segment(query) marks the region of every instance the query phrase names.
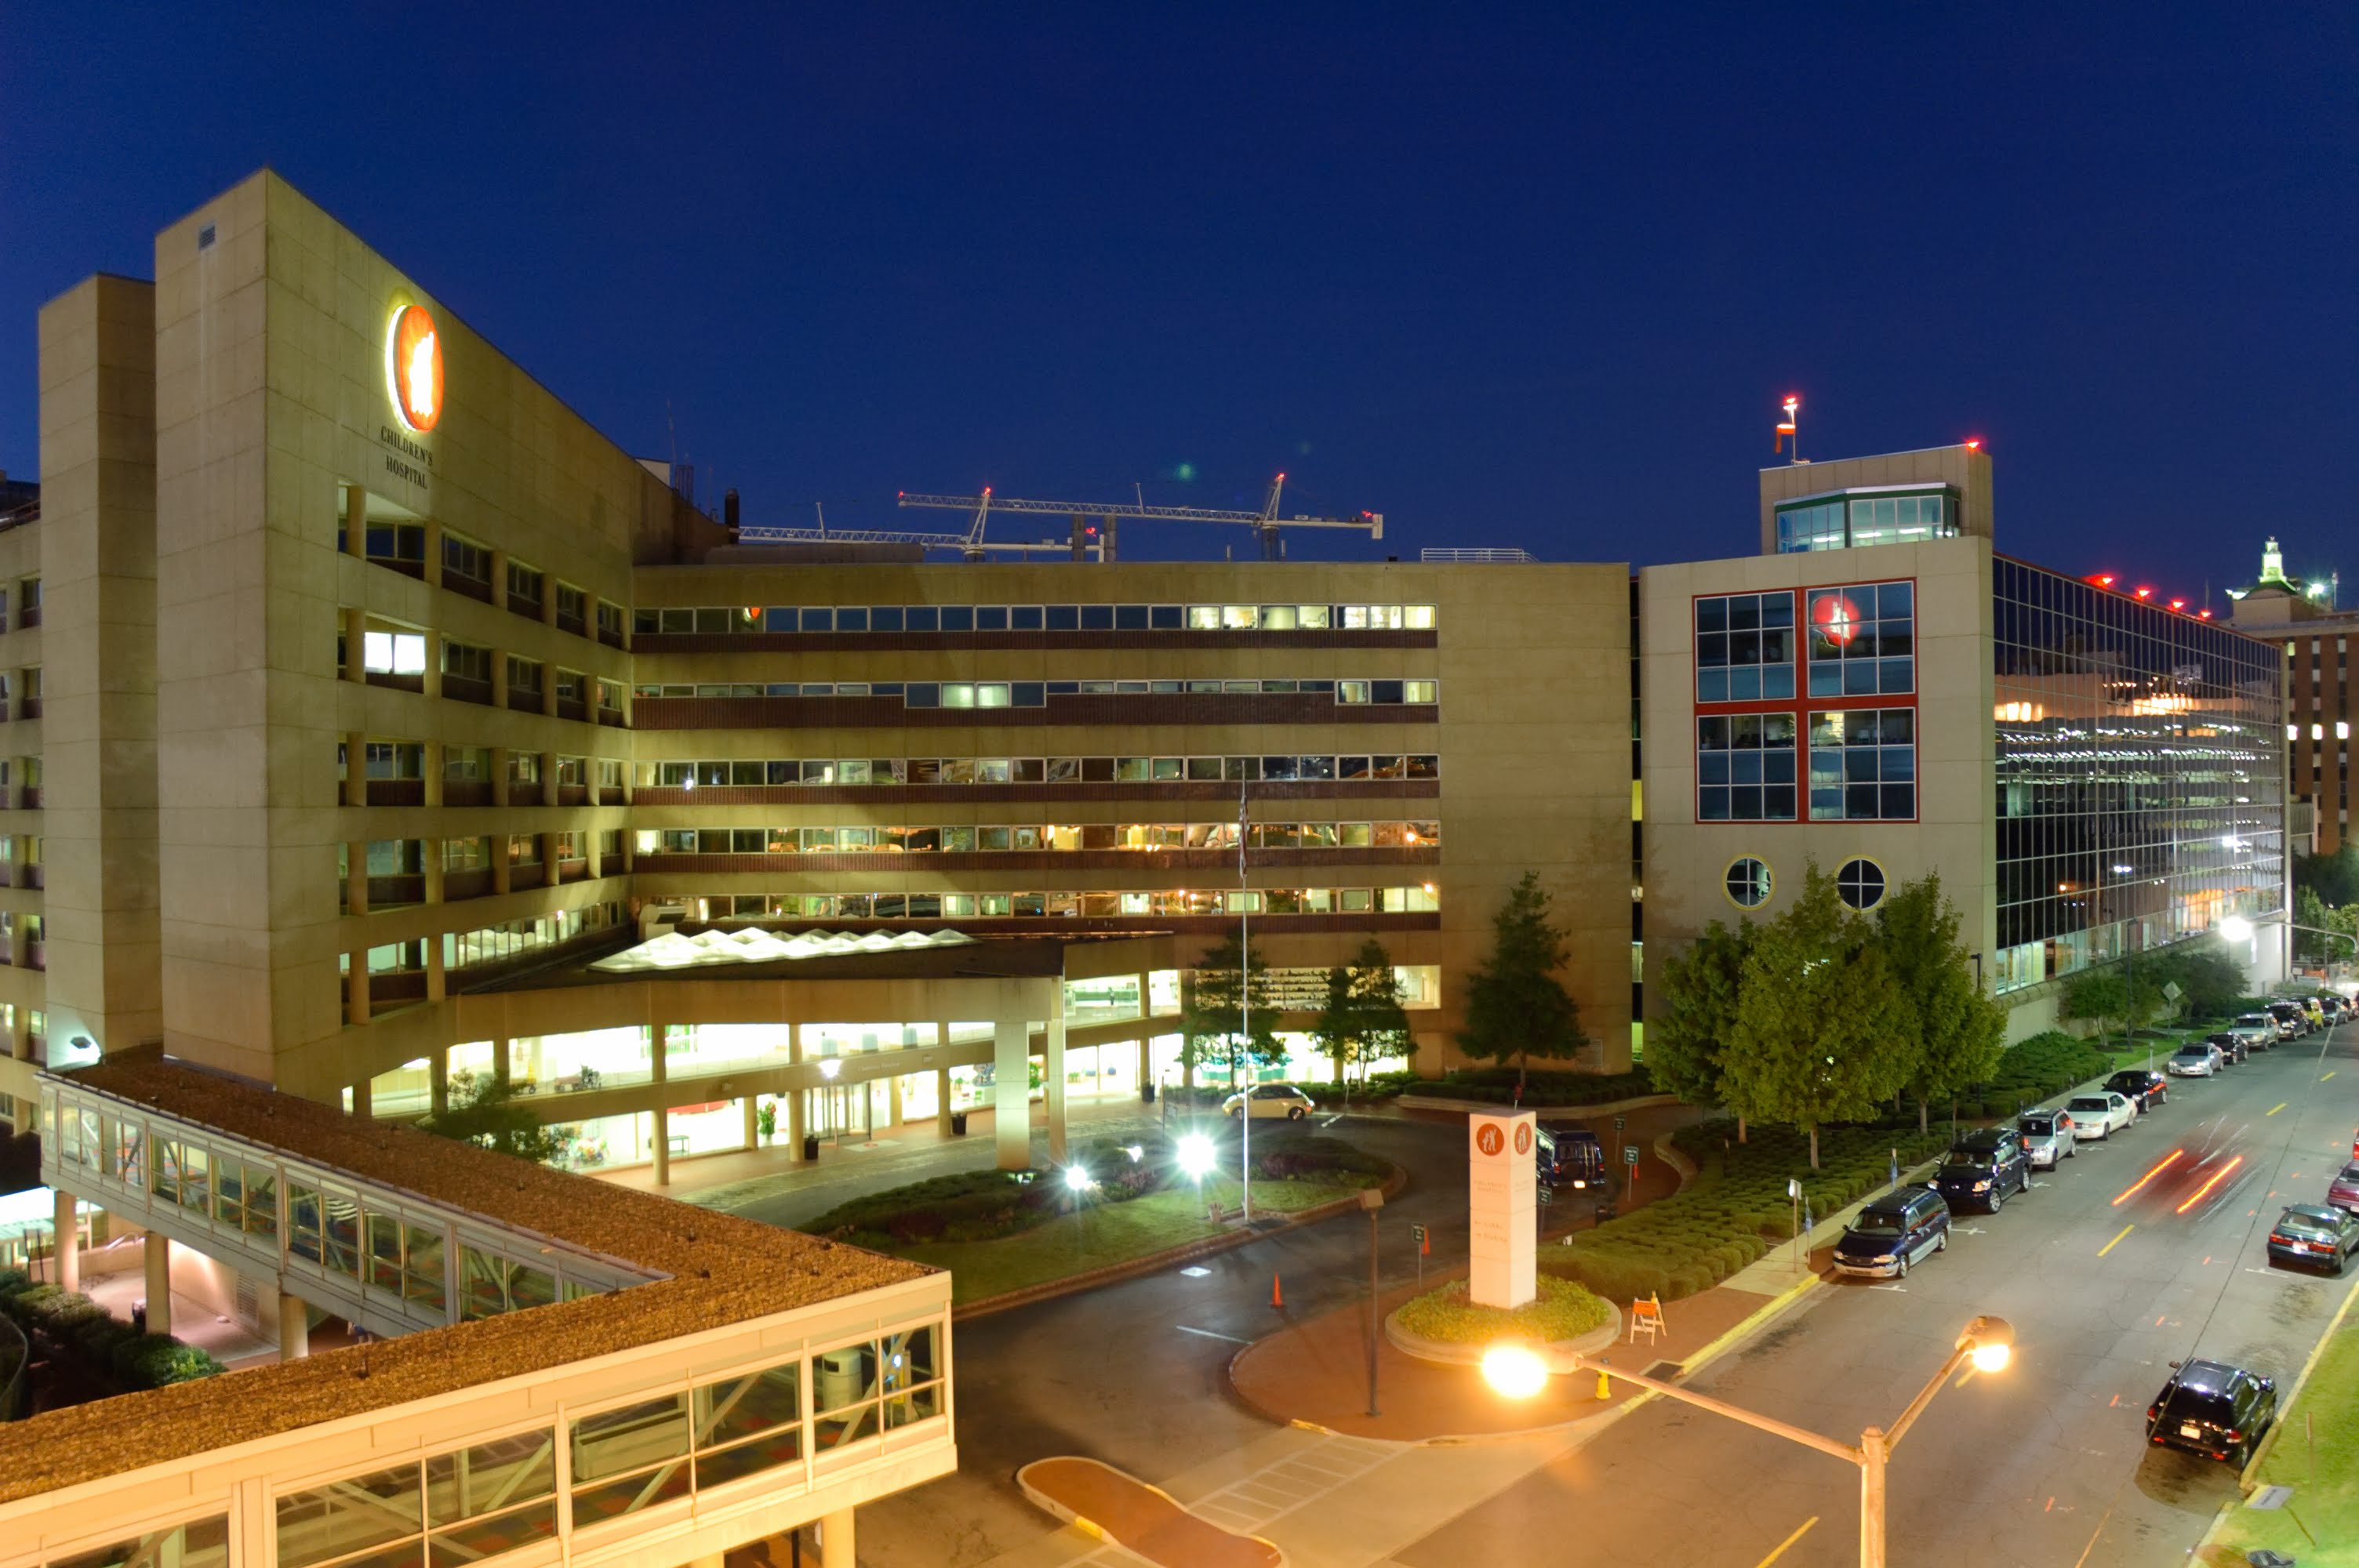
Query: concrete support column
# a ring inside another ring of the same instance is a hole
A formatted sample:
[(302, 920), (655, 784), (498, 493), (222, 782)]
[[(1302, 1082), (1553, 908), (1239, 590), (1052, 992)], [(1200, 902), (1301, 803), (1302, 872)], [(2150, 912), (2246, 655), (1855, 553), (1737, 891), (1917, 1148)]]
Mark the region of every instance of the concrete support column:
[[(448, 979), (442, 935), (431, 935), (426, 938), (427, 949), (427, 1000), (438, 1001), (447, 999)], [(432, 902), (440, 902), (440, 886), (436, 885), (429, 888)], [(439, 875), (433, 881), (439, 885)]]
[(147, 1306), (146, 1326), (150, 1334), (168, 1335), (173, 1333), (170, 1276), (170, 1239), (160, 1232), (149, 1230), (143, 1244)]
[[(540, 804), (547, 806), (558, 805), (558, 754), (549, 751), (539, 755), (540, 781)], [(553, 683), (544, 682), (544, 691), (552, 694), (554, 689)], [(549, 711), (553, 715), (553, 696), (549, 699)]]
[(490, 588), (495, 605), (504, 611), (507, 608), (507, 568), (510, 558), (508, 551), (495, 548), (489, 552)]
[(1136, 1044), (1136, 1082), (1143, 1087), (1152, 1082), (1152, 1055), (1150, 1037), (1143, 1036)]
[(424, 902), (429, 904), (440, 904), (445, 899), (445, 871), (443, 840), (428, 838), (421, 843), (422, 873)]
[[(423, 633), (424, 666), (422, 676), (423, 695), (431, 699), (439, 699), (442, 694), (442, 634), (440, 630), (429, 628)], [(429, 804), (439, 802), (439, 796), (429, 796)], [(438, 741), (433, 748), (439, 752), (440, 746)]]
[[(429, 741), (422, 744), (421, 766), (423, 804), (429, 806), (439, 807), (443, 805), (447, 762), (445, 744), (440, 741)], [(429, 690), (429, 697), (433, 697), (439, 694)], [(436, 678), (429, 673), (429, 686)]]
[(760, 1148), (758, 1120), (759, 1094), (756, 1092), (749, 1092), (742, 1098), (744, 1145), (749, 1150)]
[(366, 507), (366, 492), (356, 484), (345, 487), (343, 518), (344, 553), (356, 557), (365, 557)]
[(504, 711), (507, 708), (508, 683), (507, 657), (504, 650), (495, 649), (492, 652), (490, 675), (493, 686), (492, 706)]
[(669, 1024), (658, 1023), (650, 1027), (650, 1065), (651, 1081), (658, 1086), (668, 1082), (668, 1064)]
[(301, 1298), (281, 1291), (278, 1298), (280, 1357), (283, 1363), (309, 1357), (308, 1307)]
[(348, 953), (349, 975), (346, 998), (346, 1023), (354, 1025), (366, 1024), (371, 1017), (366, 951)]
[(365, 675), (364, 648), (365, 610), (353, 606), (342, 611), (345, 648), (346, 654), (342, 676), (344, 680), (354, 683), (364, 682)]
[(495, 1083), (504, 1093), (509, 1089), (511, 1082), (510, 1054), (512, 1044), (510, 1037), (500, 1034), (495, 1035), (491, 1043), (492, 1047), (493, 1075)]
[(856, 1568), (854, 1509), (847, 1508), (822, 1516), (819, 1523), (820, 1539), (821, 1550), (821, 1568)]
[[(802, 1160), (807, 1124), (807, 1091), (797, 1087), (788, 1093), (788, 1135), (793, 1159), (799, 1162)], [(801, 1023), (789, 1024), (790, 1058), (799, 1064), (805, 1058)]]
[(1043, 1067), (1045, 1106), (1047, 1116), (1049, 1158), (1056, 1164), (1063, 1164), (1068, 1157), (1065, 1053), (1065, 1025), (1061, 1017), (1053, 1017), (1047, 1022)]
[(429, 517), (423, 524), (425, 558), (423, 563), (424, 581), (430, 585), (440, 586), (441, 582), (442, 544), (442, 528), (439, 520)]
[(356, 915), (364, 915), (369, 913), (367, 853), (369, 845), (366, 840), (352, 840), (346, 842), (346, 913)]
[[(432, 1115), (440, 1116), (447, 1112), (449, 1106), (448, 1054), (446, 1050), (438, 1049), (429, 1053), (428, 1058), (429, 1076), (429, 1106)], [(439, 950), (439, 941), (433, 944)], [(429, 968), (429, 984), (432, 971)]]
[(486, 749), (486, 766), (490, 776), (494, 803), (498, 806), (506, 806), (511, 803), (508, 781), (508, 748), (495, 746)]
[(352, 1086), (353, 1098), (353, 1113), (357, 1119), (370, 1119), (373, 1115), (372, 1094), (372, 1080), (364, 1075)]
[(670, 1182), (670, 1171), (669, 1140), (669, 1111), (660, 1100), (653, 1109), (651, 1148), (655, 1185), (667, 1187)]
[(994, 1044), (995, 1082), (994, 1103), (998, 1169), (1016, 1171), (1029, 1169), (1028, 1053), (1029, 1027), (1026, 1021), (995, 1021)]
[(904, 1119), (903, 1090), (901, 1075), (896, 1075), (889, 1079), (889, 1098), (888, 1126), (897, 1128)]
[(365, 733), (362, 732), (346, 732), (342, 737), (345, 752), (345, 774), (342, 784), (342, 804), (351, 806), (364, 806), (367, 804)]
[(33, 1055), (30, 1025), (30, 1010), (27, 1006), (11, 1004), (8, 1011), (9, 1046), (12, 1058), (18, 1060), (29, 1060)]
[(503, 833), (494, 835), (489, 838), (494, 894), (506, 894), (512, 891), (512, 870), (509, 855), (509, 835)]
[(65, 1292), (74, 1292), (80, 1289), (78, 1208), (74, 1195), (60, 1187), (53, 1190), (52, 1280)]
[(946, 1139), (951, 1135), (951, 1083), (950, 1070), (946, 1065), (935, 1068), (938, 1133)]

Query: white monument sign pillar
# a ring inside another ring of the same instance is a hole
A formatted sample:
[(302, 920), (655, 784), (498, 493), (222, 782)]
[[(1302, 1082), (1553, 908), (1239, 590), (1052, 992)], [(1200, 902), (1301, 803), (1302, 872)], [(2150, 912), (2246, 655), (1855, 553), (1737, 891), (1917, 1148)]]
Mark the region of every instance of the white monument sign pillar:
[(1477, 1304), (1513, 1309), (1535, 1298), (1535, 1210), (1536, 1206), (1535, 1114), (1528, 1112), (1507, 1116), (1474, 1114), (1469, 1118), (1471, 1301)]

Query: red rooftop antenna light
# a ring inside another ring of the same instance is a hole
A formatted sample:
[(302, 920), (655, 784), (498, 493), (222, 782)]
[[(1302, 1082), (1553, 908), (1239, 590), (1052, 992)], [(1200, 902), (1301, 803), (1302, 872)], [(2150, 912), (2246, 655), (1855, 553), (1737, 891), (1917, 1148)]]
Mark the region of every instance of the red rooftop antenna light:
[(1788, 455), (1790, 460), (1799, 462), (1798, 411), (1801, 400), (1798, 394), (1788, 394), (1780, 404), (1786, 418), (1775, 426), (1776, 435), (1772, 451)]

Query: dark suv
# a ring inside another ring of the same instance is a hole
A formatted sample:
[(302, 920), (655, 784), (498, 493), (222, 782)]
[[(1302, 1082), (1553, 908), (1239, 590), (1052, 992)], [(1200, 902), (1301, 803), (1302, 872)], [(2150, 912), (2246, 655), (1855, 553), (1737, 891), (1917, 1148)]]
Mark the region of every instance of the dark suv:
[(2169, 1100), (2168, 1078), (2162, 1074), (2149, 1069), (2132, 1068), (2116, 1072), (2105, 1080), (2104, 1087), (2127, 1098), (2143, 1113)]
[(2028, 1155), (2020, 1134), (2013, 1129), (1996, 1128), (1971, 1132), (1960, 1138), (1937, 1169), (1932, 1184), (1953, 1210), (1963, 1204), (1980, 1205), (1995, 1214), (2008, 1195), (2028, 1190), (2030, 1168)]
[(2241, 1064), (2248, 1059), (2251, 1047), (2245, 1039), (2231, 1033), (2213, 1033), (2205, 1036), (2204, 1043), (2217, 1048), (2223, 1062), (2230, 1065)]
[(1833, 1249), (1833, 1264), (1842, 1274), (1879, 1278), (1905, 1276), (1913, 1263), (1935, 1251), (1945, 1250), (1950, 1224), (1949, 1209), (1939, 1194), (1923, 1186), (1910, 1186), (1875, 1199), (1860, 1211)]
[(2240, 1470), (2277, 1412), (2274, 1379), (2222, 1363), (2191, 1361), (2180, 1365), (2147, 1412), (2150, 1443), (2234, 1463)]

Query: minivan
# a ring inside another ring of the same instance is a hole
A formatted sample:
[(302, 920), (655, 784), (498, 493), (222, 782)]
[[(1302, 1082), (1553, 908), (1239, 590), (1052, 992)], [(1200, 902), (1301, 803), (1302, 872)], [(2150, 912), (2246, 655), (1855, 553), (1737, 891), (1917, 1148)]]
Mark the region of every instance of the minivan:
[(1834, 1249), (1833, 1260), (1838, 1271), (1850, 1276), (1882, 1278), (1906, 1276), (1912, 1263), (1945, 1248), (1951, 1222), (1950, 1211), (1940, 1195), (1928, 1187), (1905, 1188), (1872, 1201), (1861, 1210)]
[(1994, 1128), (1964, 1134), (1942, 1159), (1932, 1183), (1951, 1206), (1969, 1202), (1984, 1207), (1995, 1214), (2009, 1195), (2028, 1190), (2030, 1162), (2020, 1134), (2012, 1129)]

